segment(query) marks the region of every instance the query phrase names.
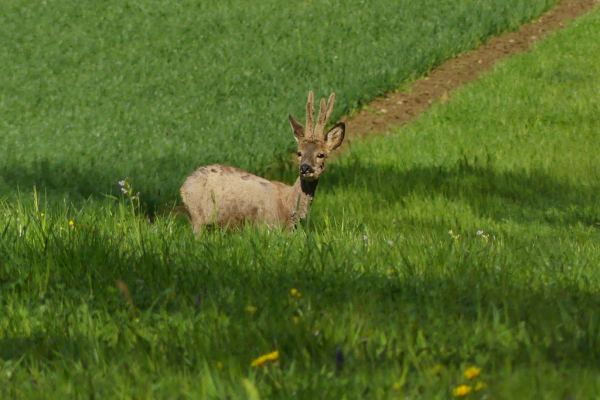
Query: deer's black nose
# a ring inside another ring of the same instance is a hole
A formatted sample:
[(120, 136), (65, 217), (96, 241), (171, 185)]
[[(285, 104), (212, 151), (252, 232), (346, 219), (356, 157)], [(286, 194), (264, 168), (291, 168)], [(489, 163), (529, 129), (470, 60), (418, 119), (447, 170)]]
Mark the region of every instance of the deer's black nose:
[(310, 173), (314, 172), (313, 168), (310, 165), (306, 164), (302, 164), (300, 167), (300, 172), (304, 174), (306, 173)]

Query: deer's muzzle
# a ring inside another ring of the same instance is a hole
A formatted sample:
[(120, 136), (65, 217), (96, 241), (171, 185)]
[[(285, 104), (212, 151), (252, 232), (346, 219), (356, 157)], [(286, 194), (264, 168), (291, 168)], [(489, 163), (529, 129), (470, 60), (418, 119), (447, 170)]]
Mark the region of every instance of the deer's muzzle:
[(310, 165), (306, 164), (302, 164), (300, 167), (300, 173), (303, 174), (313, 173), (314, 171), (314, 170)]

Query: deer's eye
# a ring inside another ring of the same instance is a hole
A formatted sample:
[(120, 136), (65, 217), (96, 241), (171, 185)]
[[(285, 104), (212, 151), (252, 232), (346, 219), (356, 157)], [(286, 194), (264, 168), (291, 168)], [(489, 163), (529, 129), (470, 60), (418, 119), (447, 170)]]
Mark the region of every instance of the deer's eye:
[(318, 153), (320, 154), (317, 154), (317, 158), (324, 158), (325, 156), (326, 155), (322, 153)]
[(299, 152), (296, 154), (300, 157), (303, 155), (301, 154), (303, 153)]

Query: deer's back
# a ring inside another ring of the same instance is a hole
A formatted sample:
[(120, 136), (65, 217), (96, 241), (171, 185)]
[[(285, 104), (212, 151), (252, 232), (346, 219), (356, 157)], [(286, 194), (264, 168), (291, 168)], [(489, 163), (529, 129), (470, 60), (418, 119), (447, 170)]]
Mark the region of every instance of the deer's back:
[(291, 187), (279, 182), (270, 181), (237, 168), (218, 164), (200, 167), (188, 177), (181, 188), (181, 194), (195, 231), (202, 225), (215, 224), (232, 227), (248, 221), (265, 222), (271, 225), (285, 224), (291, 215), (288, 198)]

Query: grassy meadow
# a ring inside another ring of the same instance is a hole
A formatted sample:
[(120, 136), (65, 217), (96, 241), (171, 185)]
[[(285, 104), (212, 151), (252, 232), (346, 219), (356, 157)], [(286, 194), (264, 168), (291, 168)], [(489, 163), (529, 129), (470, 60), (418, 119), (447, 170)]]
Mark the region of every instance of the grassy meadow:
[[(84, 87), (81, 80), (56, 77), (70, 93), (56, 92), (56, 104), (34, 107), (27, 96), (0, 91), (0, 107), (23, 107), (23, 112), (3, 121), (3, 186), (12, 190), (0, 201), (0, 398), (381, 399), (587, 399), (600, 397), (600, 233), (600, 168), (600, 68), (595, 55), (600, 53), (600, 12), (599, 8), (539, 44), (534, 51), (505, 61), (482, 79), (452, 94), (450, 103), (437, 105), (415, 122), (364, 142), (354, 141), (348, 151), (328, 162), (309, 219), (291, 234), (251, 228), (229, 233), (217, 230), (195, 239), (186, 218), (159, 214), (151, 223), (144, 213), (144, 194), (164, 180), (163, 196), (169, 199), (189, 168), (219, 156), (268, 172), (269, 160), (288, 154), (276, 145), (278, 131), (288, 152), (291, 135), (283, 120), (289, 110), (300, 116), (305, 87), (286, 92), (288, 109), (265, 106), (275, 95), (243, 110), (271, 110), (273, 116), (252, 119), (272, 135), (263, 151), (242, 156), (225, 149), (227, 140), (213, 136), (214, 153), (180, 154), (175, 167), (167, 154), (183, 136), (188, 152), (211, 137), (192, 137), (199, 129), (156, 105), (130, 100), (130, 111), (115, 106), (128, 97), (106, 89), (116, 102), (100, 105), (102, 85)], [(72, 113), (80, 134), (87, 125), (108, 132), (131, 128), (117, 158), (112, 141), (90, 140), (54, 129), (66, 123), (68, 102), (88, 102), (89, 112)], [(314, 85), (320, 96), (333, 89), (340, 92), (339, 115), (360, 100), (335, 79), (351, 78), (321, 75), (318, 69), (298, 86)], [(134, 194), (140, 189), (143, 199), (102, 196), (122, 177), (131, 176)], [(192, 87), (182, 86), (167, 96), (167, 103), (191, 101)], [(383, 88), (364, 77), (347, 85), (353, 94), (372, 83), (369, 96)], [(45, 27), (29, 6), (12, 9), (31, 19), (30, 28)], [(153, 168), (138, 164), (158, 148), (166, 153)], [(226, 123), (243, 124), (236, 112), (225, 118), (215, 117), (213, 129)], [(137, 36), (132, 36), (107, 48), (124, 53)], [(107, 7), (113, 18), (103, 22), (108, 28), (128, 15)], [(248, 150), (247, 139), (224, 130), (224, 136)], [(152, 10), (162, 22), (171, 21), (173, 9)], [(291, 6), (306, 7), (306, 16), (328, 3), (315, 2)], [(39, 182), (39, 189), (14, 189), (21, 177), (28, 183)], [(107, 116), (103, 126), (92, 117), (99, 109)], [(34, 146), (19, 140), (21, 134), (39, 139)], [(291, 177), (285, 166), (277, 166), (271, 173)], [(77, 16), (93, 18), (83, 2)], [(113, 83), (134, 90), (130, 78)], [(10, 90), (22, 90), (34, 81), (24, 80)], [(93, 155), (98, 169), (84, 163)], [(470, 13), (469, 2), (454, 2)], [(55, 139), (35, 132), (58, 132)], [(57, 72), (81, 71), (68, 65)], [(158, 121), (174, 124), (166, 132)], [(326, 56), (327, 51), (313, 51), (314, 57)], [(95, 143), (83, 156), (84, 143)], [(206, 12), (225, 11), (216, 4)], [(17, 3), (0, 4), (4, 11)]]
[(338, 92), (334, 120), (384, 91), (395, 88), (411, 77), (420, 76), (445, 59), (476, 46), (490, 36), (514, 28), (546, 11), (556, 0), (446, 0), (423, 2), (404, 0), (300, 1), (282, 5), (281, 0), (208, 2), (160, 0), (94, 1), (44, 1), (2, 0), (0, 8), (0, 196), (10, 196), (17, 187), (30, 193), (34, 185), (48, 196), (72, 202), (118, 192), (117, 182), (128, 176), (142, 193), (143, 204), (150, 209), (172, 204), (185, 177), (198, 166), (220, 162), (279, 179), (290, 176), (290, 157), (294, 144), (287, 114), (302, 117), (307, 92), (313, 89), (319, 98)]

